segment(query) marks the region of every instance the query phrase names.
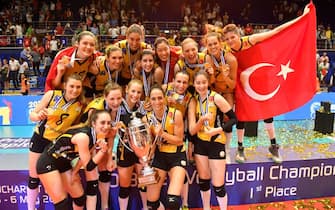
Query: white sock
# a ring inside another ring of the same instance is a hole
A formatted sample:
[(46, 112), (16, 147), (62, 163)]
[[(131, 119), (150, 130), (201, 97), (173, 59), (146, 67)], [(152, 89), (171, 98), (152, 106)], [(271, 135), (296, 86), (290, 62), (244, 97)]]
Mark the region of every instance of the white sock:
[(108, 182), (99, 182), (99, 189), (101, 197), (101, 209), (103, 210), (108, 209), (109, 203), (108, 204), (109, 198), (110, 183)]
[(226, 137), (225, 152), (226, 150), (226, 163), (229, 163), (227, 164), (231, 163), (230, 156), (230, 145), (232, 138), (232, 132), (228, 132), (230, 133), (225, 133)]
[(39, 188), (34, 189), (30, 189), (28, 186), (27, 191), (27, 200), (28, 210), (35, 210), (36, 202), (37, 198), (39, 194)]
[(119, 196), (118, 201), (119, 199), (119, 204), (120, 210), (127, 210), (128, 203), (129, 197), (125, 198), (120, 198)]
[(227, 208), (227, 201), (228, 203), (227, 195), (223, 196), (225, 197), (220, 197), (216, 196), (217, 200), (219, 204), (220, 210), (226, 210)]
[(200, 191), (203, 205), (203, 209), (206, 210), (210, 210), (210, 208), (211, 210), (210, 205), (211, 191), (209, 190), (205, 191)]

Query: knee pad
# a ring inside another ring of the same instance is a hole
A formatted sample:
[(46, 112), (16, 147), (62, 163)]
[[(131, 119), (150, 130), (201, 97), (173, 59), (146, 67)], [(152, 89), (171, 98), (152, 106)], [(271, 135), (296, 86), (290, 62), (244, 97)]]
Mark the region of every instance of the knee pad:
[(40, 179), (38, 178), (34, 178), (29, 176), (28, 183), (28, 188), (30, 189), (34, 189), (38, 188), (40, 181)]
[(59, 202), (54, 204), (55, 210), (61, 210), (70, 209), (70, 203), (68, 199), (69, 198), (65, 198), (65, 199)]
[(179, 210), (180, 205), (181, 201), (181, 196), (171, 195), (168, 194), (167, 197), (167, 208), (173, 210)]
[(236, 125), (236, 128), (239, 129), (244, 129), (245, 127), (245, 122), (243, 121), (238, 121)]
[(226, 194), (225, 184), (223, 184), (223, 185), (219, 187), (213, 186), (216, 196), (220, 197), (224, 197)]
[(73, 201), (77, 206), (81, 207), (85, 205), (86, 201), (86, 196), (84, 193), (82, 196), (75, 198), (73, 198)]
[(139, 191), (143, 192), (147, 192), (147, 189), (144, 185), (143, 187), (139, 187)]
[(100, 171), (99, 174), (99, 181), (105, 183), (106, 183), (110, 182), (111, 176), (111, 172), (110, 172), (106, 170), (107, 171)]
[(267, 123), (272, 123), (273, 122), (273, 118), (267, 118), (269, 119), (265, 119), (264, 122)]
[(210, 188), (210, 179), (200, 179), (199, 177), (199, 186), (201, 191), (208, 191)]
[(120, 187), (119, 192), (119, 197), (121, 198), (125, 198), (129, 197), (130, 191), (130, 187)]
[(153, 201), (153, 202), (148, 200), (147, 203), (148, 210), (157, 210), (158, 209), (160, 205), (160, 201), (159, 200), (155, 201)]
[(87, 195), (94, 196), (98, 194), (98, 180), (94, 180), (92, 181), (87, 181), (86, 192)]

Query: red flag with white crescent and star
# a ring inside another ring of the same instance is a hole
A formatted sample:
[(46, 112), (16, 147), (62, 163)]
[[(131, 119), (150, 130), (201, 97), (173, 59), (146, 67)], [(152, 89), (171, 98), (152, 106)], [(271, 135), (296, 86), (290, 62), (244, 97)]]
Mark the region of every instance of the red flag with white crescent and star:
[(236, 110), (237, 118), (242, 121), (254, 121), (268, 118), (288, 112), (301, 106), (310, 100), (316, 92), (316, 14), (314, 5), (310, 2), (309, 6), (310, 10), (306, 15), (290, 26), (277, 34), (251, 47), (251, 48), (234, 53), (238, 61), (238, 69), (237, 84), (235, 93), (236, 99)]

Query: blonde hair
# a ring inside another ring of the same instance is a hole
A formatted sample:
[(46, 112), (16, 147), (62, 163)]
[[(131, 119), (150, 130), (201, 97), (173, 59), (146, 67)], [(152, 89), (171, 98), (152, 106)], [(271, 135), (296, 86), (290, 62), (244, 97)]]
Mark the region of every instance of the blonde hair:
[(105, 97), (108, 96), (109, 93), (114, 90), (120, 90), (121, 94), (122, 92), (122, 87), (118, 84), (114, 82), (109, 81), (106, 85), (104, 89), (103, 93)]
[(181, 43), (182, 50), (184, 50), (184, 45), (189, 44), (187, 43), (191, 43), (195, 44), (195, 45), (198, 50), (198, 44), (194, 39), (190, 38), (185, 38)]

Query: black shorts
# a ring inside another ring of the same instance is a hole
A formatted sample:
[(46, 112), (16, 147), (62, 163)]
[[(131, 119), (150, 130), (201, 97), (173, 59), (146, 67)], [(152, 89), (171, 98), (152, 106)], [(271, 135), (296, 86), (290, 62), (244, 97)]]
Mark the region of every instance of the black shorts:
[[(135, 153), (124, 147), (124, 146), (120, 141), (119, 144), (117, 148), (117, 165), (121, 167), (129, 167), (137, 163), (139, 163), (139, 159), (138, 158), (135, 154)], [(128, 146), (129, 148), (129, 145)]]
[(152, 164), (153, 167), (158, 168), (165, 171), (169, 171), (172, 168), (176, 166), (180, 166), (184, 168), (186, 168), (187, 164), (186, 152), (168, 153), (160, 152), (156, 147), (156, 149)]
[(42, 153), (42, 154), (38, 160), (37, 165), (37, 173), (40, 174), (44, 174), (53, 171), (57, 170), (61, 173), (72, 169), (71, 161), (67, 159), (61, 157), (57, 159), (48, 154), (46, 150)]
[(225, 144), (219, 143), (218, 142), (204, 141), (197, 138), (194, 142), (194, 154), (205, 155), (203, 156), (208, 156), (209, 159), (226, 159), (225, 146)]
[(41, 135), (34, 132), (33, 136), (31, 138), (29, 145), (29, 150), (32, 152), (38, 153), (42, 153), (47, 146), (52, 142), (42, 137)]

